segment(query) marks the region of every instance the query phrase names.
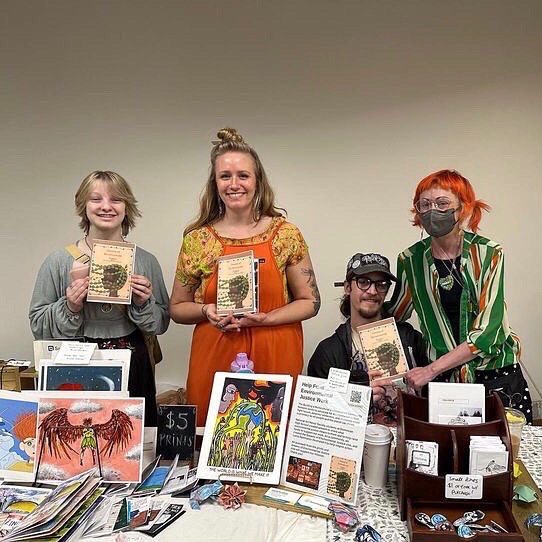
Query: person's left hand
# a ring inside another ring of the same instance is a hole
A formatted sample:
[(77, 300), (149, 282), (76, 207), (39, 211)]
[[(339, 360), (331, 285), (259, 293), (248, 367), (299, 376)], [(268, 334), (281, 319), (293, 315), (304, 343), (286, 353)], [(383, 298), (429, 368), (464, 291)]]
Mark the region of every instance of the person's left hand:
[(257, 313), (246, 313), (241, 316), (236, 318), (236, 323), (241, 327), (251, 327), (262, 326), (267, 325), (266, 321), (269, 314), (261, 312)]
[(435, 376), (435, 374), (429, 365), (425, 367), (416, 367), (408, 371), (405, 376), (407, 383), (411, 385), (414, 389), (419, 390), (431, 381), (432, 381)]
[(140, 275), (131, 275), (132, 299), (133, 303), (137, 306), (141, 306), (145, 304), (150, 298), (152, 294), (152, 285), (150, 281), (144, 276)]

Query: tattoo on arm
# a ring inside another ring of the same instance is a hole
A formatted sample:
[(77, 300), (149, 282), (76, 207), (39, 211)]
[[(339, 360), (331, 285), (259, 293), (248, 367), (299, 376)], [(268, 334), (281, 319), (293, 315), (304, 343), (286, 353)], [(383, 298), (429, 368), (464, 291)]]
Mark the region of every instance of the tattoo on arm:
[(320, 294), (317, 285), (316, 281), (315, 274), (312, 268), (301, 268), (301, 273), (307, 277), (307, 283), (311, 289), (314, 300), (313, 299), (314, 312), (315, 316), (319, 311), (321, 302)]
[(181, 285), (186, 289), (189, 294), (194, 293), (197, 289), (199, 285), (197, 284), (186, 282), (181, 282)]

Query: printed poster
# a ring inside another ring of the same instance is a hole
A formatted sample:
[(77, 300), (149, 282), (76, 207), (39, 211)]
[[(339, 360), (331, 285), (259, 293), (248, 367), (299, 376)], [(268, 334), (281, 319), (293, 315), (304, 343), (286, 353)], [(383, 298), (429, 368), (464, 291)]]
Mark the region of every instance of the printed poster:
[(292, 377), (287, 375), (250, 374), (217, 372), (215, 376), (199, 461), (197, 475), (201, 479), (232, 479), (251, 480), (255, 483), (278, 484), (280, 476), (282, 455), (287, 423), (288, 408), (291, 393)]
[(371, 387), (348, 383), (345, 393), (330, 387), (327, 380), (300, 375), (298, 376), (286, 442), (281, 479), (281, 484), (296, 490), (316, 494), (326, 498), (352, 504), (356, 503), (363, 451), (366, 425), (371, 397)]
[(33, 481), (35, 468), (36, 444), (38, 412), (38, 402), (18, 392), (12, 392), (0, 390), (0, 477), (12, 481)]
[(221, 315), (225, 315), (232, 311), (236, 314), (249, 313), (257, 312), (257, 306), (254, 259), (253, 251), (247, 251), (225, 256), (218, 258), (217, 308), (217, 314)]
[(90, 278), (87, 301), (94, 302), (121, 304), (131, 304), (131, 277), (133, 273), (134, 260), (136, 247), (134, 243), (99, 240), (94, 240), (92, 244), (92, 255), (90, 267)]
[(57, 365), (53, 362), (44, 361), (40, 364), (38, 389), (42, 391), (76, 391), (80, 392), (127, 391), (130, 362), (113, 361), (109, 362), (96, 361), (92, 360), (92, 364), (67, 364)]
[(38, 482), (62, 481), (95, 467), (101, 469), (101, 474), (105, 481), (112, 483), (140, 482), (143, 452), (144, 398), (110, 398), (106, 396), (70, 395), (45, 394), (40, 397), (39, 407), (37, 456), (38, 470)]

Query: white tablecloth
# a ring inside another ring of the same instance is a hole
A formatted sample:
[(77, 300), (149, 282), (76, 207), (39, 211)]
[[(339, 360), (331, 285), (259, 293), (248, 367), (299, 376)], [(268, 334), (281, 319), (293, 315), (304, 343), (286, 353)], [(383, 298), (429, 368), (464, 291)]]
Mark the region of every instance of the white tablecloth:
[[(228, 542), (234, 540), (241, 542), (247, 541), (270, 542), (352, 542), (356, 532), (342, 533), (334, 526), (333, 522), (307, 515), (294, 513), (256, 505), (246, 504), (238, 511), (226, 510), (215, 504), (205, 504), (200, 511), (191, 510), (187, 504), (187, 513), (156, 537), (156, 542), (178, 542), (182, 540), (198, 542)], [(372, 488), (360, 481), (358, 509), (361, 525), (368, 523), (380, 532), (386, 542), (403, 542), (408, 540), (406, 524), (400, 520), (395, 475), (391, 475), (387, 486), (383, 489)], [(542, 427), (526, 427), (523, 432), (521, 447), (519, 456), (527, 467), (538, 487), (542, 487)], [(112, 537), (99, 539), (103, 542), (110, 542), (116, 539)], [(140, 540), (150, 540), (147, 536)]]

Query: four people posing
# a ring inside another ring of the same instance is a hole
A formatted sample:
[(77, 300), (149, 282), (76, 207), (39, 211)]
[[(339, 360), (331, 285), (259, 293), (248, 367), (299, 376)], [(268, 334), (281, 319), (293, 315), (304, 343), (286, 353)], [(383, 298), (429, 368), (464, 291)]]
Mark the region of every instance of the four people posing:
[[(151, 254), (137, 247), (132, 282), (132, 304), (125, 306), (85, 302), (89, 284), (88, 267), (93, 239), (122, 241), (141, 214), (128, 183), (116, 173), (97, 171), (89, 175), (79, 187), (74, 201), (85, 236), (73, 245), (49, 255), (38, 273), (29, 313), (32, 332), (37, 339), (82, 338), (99, 343), (100, 348), (121, 347), (133, 350), (129, 382), (130, 395), (146, 397), (146, 425), (156, 424), (155, 383), (144, 336), (165, 333), (170, 317), (177, 323), (194, 324), (187, 384), (187, 402), (198, 406), (198, 426), (204, 425), (215, 371), (228, 371), (237, 353), (246, 352), (255, 365), (255, 372), (299, 375), (303, 368), (303, 338), (301, 322), (318, 314), (320, 297), (307, 246), (299, 229), (285, 219), (282, 209), (276, 206), (273, 192), (258, 154), (233, 128), (220, 130), (211, 152), (210, 172), (201, 198), (199, 217), (185, 230), (168, 311), (167, 294), (159, 264)], [(410, 367), (406, 380), (418, 390), (434, 379), (481, 383), (500, 392), (505, 402), (522, 410), (530, 421), (532, 416), (530, 395), (519, 365), (519, 340), (508, 326), (504, 297), (502, 248), (497, 244), (476, 234), (482, 211), (489, 207), (476, 199), (471, 184), (455, 171), (443, 170), (427, 176), (419, 183), (414, 198), (414, 224), (423, 228), (429, 236), (398, 255), (396, 280), (385, 257), (375, 254), (355, 254), (348, 263), (340, 312), (348, 319), (331, 336), (320, 343), (309, 362), (308, 375), (326, 378), (331, 366), (351, 370), (351, 382), (368, 383), (368, 377), (355, 327), (394, 315)], [(218, 257), (251, 250), (259, 261), (259, 313), (221, 316), (216, 311)], [(416, 310), (423, 336), (404, 322)], [(381, 388), (373, 388), (375, 404), (385, 398)], [(391, 301), (383, 304), (392, 282), (397, 281)]]

